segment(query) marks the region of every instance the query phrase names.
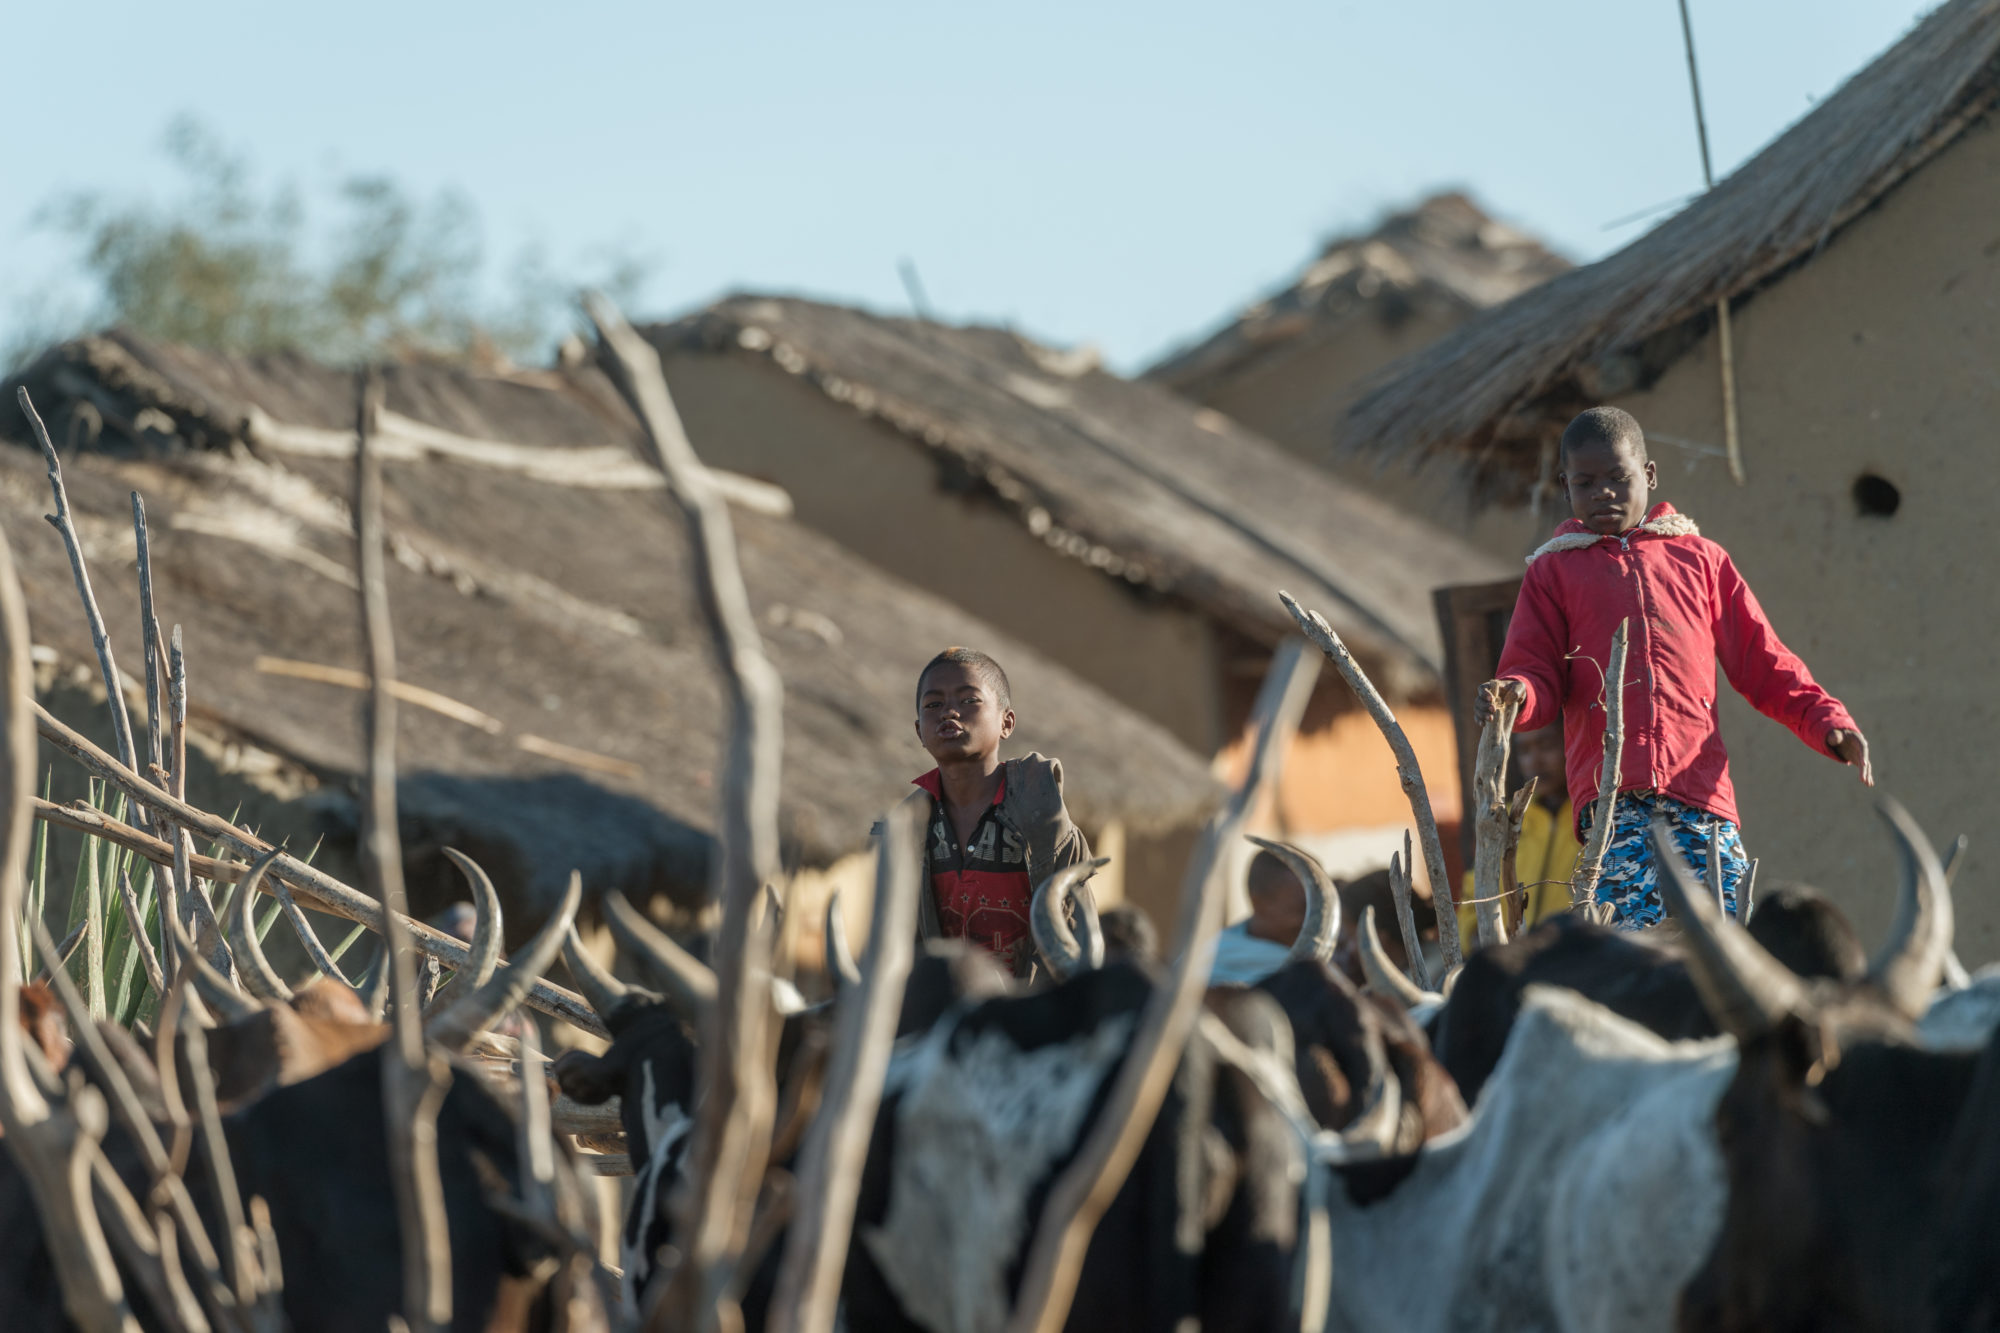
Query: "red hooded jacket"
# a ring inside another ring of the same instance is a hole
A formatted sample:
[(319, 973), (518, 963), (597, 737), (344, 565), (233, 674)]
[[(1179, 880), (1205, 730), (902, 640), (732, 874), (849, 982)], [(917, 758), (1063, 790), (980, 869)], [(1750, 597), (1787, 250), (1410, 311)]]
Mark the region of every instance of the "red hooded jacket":
[(1739, 818), (1716, 712), (1716, 661), (1736, 690), (1761, 712), (1790, 728), (1813, 751), (1832, 756), (1825, 743), (1831, 730), (1856, 727), (1847, 710), (1814, 681), (1803, 662), (1784, 646), (1726, 551), (1699, 535), (1694, 522), (1664, 503), (1654, 506), (1641, 526), (1616, 537), (1594, 534), (1578, 519), (1566, 520), (1530, 559), (1497, 673), (1525, 684), (1527, 696), (1515, 729), (1531, 731), (1563, 718), (1568, 788), (1580, 821), (1596, 800), (1603, 761), (1603, 678), (1613, 634), (1622, 619), (1630, 619), (1625, 684), (1625, 738), (1619, 791), (1655, 791), (1730, 821)]

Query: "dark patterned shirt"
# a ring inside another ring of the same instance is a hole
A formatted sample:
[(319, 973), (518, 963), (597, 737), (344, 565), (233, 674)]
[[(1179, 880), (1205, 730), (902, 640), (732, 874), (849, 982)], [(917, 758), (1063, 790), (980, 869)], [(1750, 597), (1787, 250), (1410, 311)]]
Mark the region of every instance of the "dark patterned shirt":
[(926, 863), (943, 935), (975, 941), (1003, 959), (1030, 934), (1028, 910), (1032, 889), (1028, 876), (1025, 840), (1001, 821), (1000, 808), (1005, 792), (1004, 775), (992, 803), (982, 814), (967, 846), (959, 846), (943, 799), (940, 773), (934, 770), (914, 782), (932, 795), (932, 812), (926, 843)]

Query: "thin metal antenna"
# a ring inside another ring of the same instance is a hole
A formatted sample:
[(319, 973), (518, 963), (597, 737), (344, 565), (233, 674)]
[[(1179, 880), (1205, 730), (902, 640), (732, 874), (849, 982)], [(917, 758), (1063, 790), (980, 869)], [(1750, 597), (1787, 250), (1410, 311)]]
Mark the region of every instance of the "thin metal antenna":
[[(1716, 302), (1716, 310), (1724, 419), (1725, 445), (1731, 477), (1739, 487), (1747, 483), (1740, 445), (1738, 410), (1733, 357), (1733, 337), (1728, 296), (1725, 292)], [(1678, 0), (1696, 126), (1706, 187), (1712, 191), (1714, 185), (1711, 153), (1706, 124), (1688, 0)]]

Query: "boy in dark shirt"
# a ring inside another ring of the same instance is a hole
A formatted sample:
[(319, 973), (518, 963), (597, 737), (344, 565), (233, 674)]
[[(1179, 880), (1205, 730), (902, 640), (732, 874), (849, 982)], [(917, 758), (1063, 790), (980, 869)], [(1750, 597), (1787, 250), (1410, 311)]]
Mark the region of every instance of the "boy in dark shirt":
[(1612, 906), (1617, 926), (1634, 929), (1656, 924), (1663, 914), (1649, 824), (1664, 819), (1680, 854), (1702, 875), (1710, 854), (1720, 857), (1727, 910), (1734, 915), (1736, 886), (1748, 866), (1740, 845), (1734, 794), (1716, 712), (1716, 662), (1748, 703), (1789, 728), (1812, 750), (1856, 768), (1864, 784), (1874, 784), (1867, 743), (1846, 709), (1814, 681), (1804, 663), (1784, 646), (1728, 554), (1669, 504), (1648, 504), (1658, 479), (1638, 421), (1620, 409), (1598, 406), (1579, 415), (1562, 434), (1560, 476), (1574, 513), (1530, 559), (1497, 674), (1482, 690), (1474, 718), (1482, 727), (1502, 693), (1521, 703), (1516, 731), (1563, 722), (1568, 782), (1582, 836), (1597, 800), (1606, 722), (1602, 698), (1612, 636), (1621, 620), (1628, 624), (1628, 654), (1624, 678), (1624, 737), (1612, 833), (1596, 898)]
[(1035, 959), (1028, 914), (1032, 890), (1055, 871), (1091, 858), (1087, 840), (1067, 814), (1062, 797), (1060, 763), (1035, 753), (1002, 762), (997, 751), (1016, 726), (1007, 676), (991, 656), (956, 646), (937, 654), (920, 673), (917, 688), (916, 736), (938, 766), (913, 781), (920, 790), (909, 799), (926, 802), (928, 818), (923, 821), (928, 892), (920, 900), (920, 932), (923, 938), (965, 938), (981, 945), (1025, 977)]

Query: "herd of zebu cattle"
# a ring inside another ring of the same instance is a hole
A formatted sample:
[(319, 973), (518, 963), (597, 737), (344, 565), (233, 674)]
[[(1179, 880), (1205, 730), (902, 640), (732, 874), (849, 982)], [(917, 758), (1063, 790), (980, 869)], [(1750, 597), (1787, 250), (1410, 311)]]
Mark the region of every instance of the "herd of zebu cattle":
[[(1809, 892), (1769, 894), (1747, 928), (1725, 918), (1677, 861), (1665, 891), (1677, 930), (1636, 937), (1568, 918), (1473, 953), (1441, 994), (1422, 991), (1384, 956), (1371, 913), (1343, 923), (1339, 893), (1308, 854), (1269, 843), (1308, 889), (1307, 919), (1286, 965), (1257, 986), (1202, 988), (1220, 841), (1237, 837), (1261, 761), (1198, 852), (1174, 959), (1108, 949), (1075, 866), (1036, 889), (1037, 980), (1014, 982), (977, 949), (876, 938), (857, 962), (830, 913), (826, 965), (835, 998), (811, 1005), (767, 967), (730, 964), (729, 943), (772, 939), (784, 907), (755, 877), (725, 877), (716, 940), (678, 943), (614, 892), (600, 902), (633, 982), (617, 979), (578, 940), (579, 886), (512, 960), (500, 960), (498, 900), (467, 861), (480, 929), (442, 992), (351, 984), (307, 935), (319, 975), (287, 982), (245, 926), (256, 890), (328, 900), (274, 851), (247, 868), (232, 920), (197, 929), (163, 911), (162, 1003), (149, 1032), (92, 1024), (61, 966), (33, 985), (15, 942), (36, 730), (21, 594), (0, 544), (0, 800), (0, 1238), (0, 1328), (19, 1329), (739, 1328), (1185, 1330), (2000, 1330), (2000, 975), (1945, 985), (1954, 929), (1949, 875), (1923, 833), (1898, 806), (1883, 807), (1902, 867), (1896, 921), (1871, 962), (1832, 906)], [(863, 1109), (835, 1235), (837, 1304), (806, 1317), (785, 1267), (803, 1227), (827, 1234), (813, 1128), (837, 1106)], [(1123, 1134), (1062, 1300), (1029, 1302), (1045, 1229), (1077, 1218), (1069, 1177)], [(743, 1203), (722, 1300), (678, 1307), (664, 1294), (711, 1251), (696, 1198), (721, 1177)], [(630, 1167), (617, 1270), (597, 1262), (585, 1178), (622, 1151)], [(715, 1121), (752, 1117), (745, 1069), (759, 1063), (777, 1097), (741, 1181), (718, 1176)], [(512, 1015), (526, 1001), (609, 1035), (602, 1053), (567, 1052), (543, 1075), (536, 1024)], [(663, 382), (633, 392), (677, 497), (700, 499), (659, 419)], [(742, 743), (725, 797), (725, 841), (754, 822), (756, 748)], [(403, 1038), (422, 1042), (433, 1096), (399, 1100)], [(871, 1075), (854, 1014), (886, 993), (885, 1043)], [(716, 621), (729, 619), (731, 567), (712, 544), (704, 570)], [(1163, 1050), (1157, 1096), (1122, 1076)], [(1164, 999), (1192, 979), (1196, 1003), (1178, 1028)], [(766, 1033), (723, 1021), (732, 1003), (770, 1016)], [(878, 890), (917, 882), (887, 849)], [(587, 1006), (540, 977), (560, 957)], [(133, 794), (171, 806), (169, 795), (126, 772)], [(1265, 716), (1258, 757), (1285, 727)], [(623, 330), (598, 314), (612, 356)]]

